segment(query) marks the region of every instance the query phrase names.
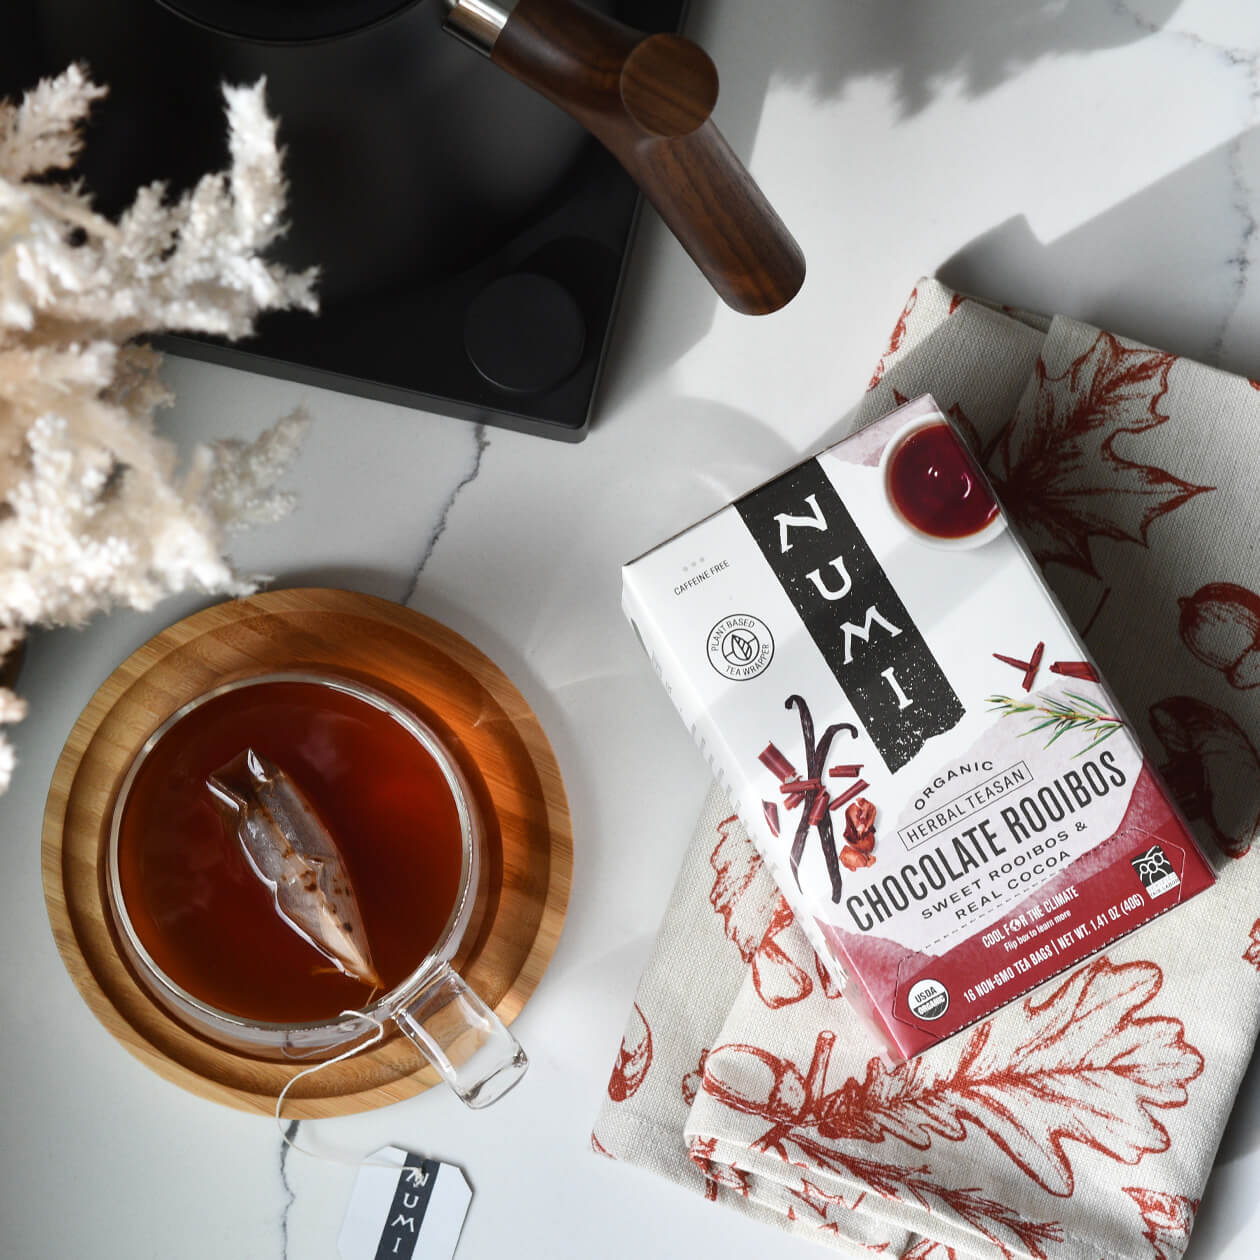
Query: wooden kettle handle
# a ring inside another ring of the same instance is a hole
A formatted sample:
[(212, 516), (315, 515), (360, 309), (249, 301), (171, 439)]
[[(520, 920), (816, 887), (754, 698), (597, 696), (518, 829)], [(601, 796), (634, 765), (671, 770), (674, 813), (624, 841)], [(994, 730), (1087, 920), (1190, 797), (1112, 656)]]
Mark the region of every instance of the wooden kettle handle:
[(518, 0), (500, 27), (480, 45), (494, 63), (565, 110), (602, 142), (619, 160), (719, 294), (735, 310), (749, 314), (765, 314), (783, 307), (801, 288), (806, 262), (798, 245), (710, 118), (718, 93), (718, 74), (708, 55), (691, 41), (671, 34), (646, 35), (569, 0)]

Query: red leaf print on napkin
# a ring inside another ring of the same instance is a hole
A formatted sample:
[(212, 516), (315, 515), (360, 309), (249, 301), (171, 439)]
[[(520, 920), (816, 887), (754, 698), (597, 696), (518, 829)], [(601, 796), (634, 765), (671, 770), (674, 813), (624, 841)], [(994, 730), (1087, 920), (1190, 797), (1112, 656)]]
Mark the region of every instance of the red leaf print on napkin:
[(1148, 712), (1152, 729), (1166, 751), (1168, 761), (1159, 769), (1176, 799), (1189, 818), (1203, 820), (1220, 851), (1233, 859), (1245, 856), (1260, 835), (1260, 757), (1247, 734), (1228, 714), (1191, 696), (1173, 696), (1153, 704)]
[(804, 1076), (793, 1063), (756, 1046), (737, 1044), (714, 1049), (705, 1066), (703, 1089), (730, 1108), (771, 1122), (769, 1129), (751, 1145), (753, 1150), (777, 1154), (786, 1164), (852, 1178), (882, 1197), (953, 1216), (990, 1241), (1006, 1258), (1021, 1253), (1045, 1260), (1044, 1243), (1060, 1241), (1064, 1235), (1058, 1222), (1032, 1222), (973, 1188), (942, 1185), (927, 1164), (905, 1166), (876, 1160), (838, 1147), (830, 1140), (843, 1135), (833, 1131), (828, 1117), (844, 1090), (825, 1093), (825, 1079), (836, 1034), (826, 1030), (818, 1034), (813, 1057)]
[(1124, 1187), (1124, 1191), (1137, 1205), (1146, 1226), (1142, 1236), (1150, 1242), (1155, 1260), (1177, 1260), (1183, 1254), (1201, 1200), (1139, 1187)]
[(1015, 1210), (989, 1197), (975, 1187), (958, 1188), (942, 1184), (927, 1165), (898, 1166), (853, 1156), (836, 1155), (839, 1168), (865, 1183), (884, 1198), (900, 1202), (911, 1202), (934, 1214), (940, 1213), (955, 1218), (989, 1241), (1006, 1260), (1014, 1260), (1018, 1256), (1030, 1256), (1038, 1260), (1049, 1260), (1044, 1244), (1063, 1241), (1063, 1227), (1057, 1222), (1037, 1222), (1026, 1219)]
[(987, 463), (995, 447), (1005, 434), (1005, 429), (1001, 428), (983, 435), (977, 426), (966, 413), (960, 404), (955, 402), (945, 409), (947, 415), (952, 421), (968, 447), (982, 465)]
[(1202, 1072), (1203, 1056), (1185, 1041), (1180, 1020), (1136, 1014), (1159, 993), (1163, 974), (1155, 963), (1137, 962), (1114, 967), (1104, 956), (1075, 972), (1042, 1003), (1023, 1002), (1026, 1027), (1013, 1050), (1004, 1051), (992, 1036), (993, 1023), (983, 1023), (970, 1035), (953, 1070), (933, 1071), (922, 1058), (889, 1071), (877, 1058), (870, 1061), (864, 1080), (847, 1082), (824, 1117), (819, 1130), (826, 1136), (878, 1142), (892, 1136), (918, 1149), (928, 1149), (934, 1135), (956, 1142), (966, 1137), (969, 1124), (982, 1131), (1030, 1177), (1053, 1195), (1072, 1195), (1074, 1175), (1064, 1141), (1077, 1141), (1128, 1165), (1169, 1146), (1168, 1133), (1152, 1113), (1153, 1109), (1181, 1107), (1187, 1100), (1186, 1085)]
[(1242, 956), (1244, 960), (1260, 971), (1260, 918), (1253, 925), (1250, 935), (1250, 942)]
[(1203, 1056), (1185, 1041), (1180, 1020), (1137, 1014), (1160, 992), (1162, 971), (1150, 961), (1113, 966), (1104, 956), (1077, 970), (1045, 1001), (1022, 1003), (1025, 1026), (1014, 1047), (1004, 1049), (992, 1035), (993, 1023), (982, 1023), (969, 1035), (953, 1067), (942, 1066), (940, 1058), (918, 1059), (891, 1070), (873, 1058), (862, 1081), (853, 1077), (831, 1093), (824, 1089), (833, 1033), (821, 1033), (807, 1074), (753, 1046), (725, 1058), (715, 1049), (706, 1065), (704, 1088), (730, 1106), (773, 1122), (756, 1145), (788, 1156), (788, 1145), (823, 1163), (842, 1158), (841, 1142), (879, 1143), (890, 1137), (926, 1151), (935, 1137), (962, 1142), (971, 1127), (986, 1134), (1024, 1173), (1053, 1195), (1071, 1196), (1075, 1178), (1064, 1143), (1076, 1141), (1128, 1165), (1169, 1146), (1169, 1134), (1152, 1112), (1186, 1104), (1188, 1083), (1202, 1073)]
[(917, 302), (917, 285), (911, 292), (895, 325), (884, 353), (881, 357), (868, 384), (867, 392), (875, 388), (883, 378), (889, 360), (901, 346), (906, 334), (908, 320)]
[(1160, 468), (1126, 459), (1114, 449), (1117, 437), (1142, 433), (1166, 422), (1170, 417), (1159, 410), (1176, 356), (1124, 345), (1112, 333), (1100, 332), (1089, 350), (1076, 359), (1061, 376), (1050, 376), (1040, 358), (1037, 364), (1037, 389), (1032, 418), (1005, 429), (991, 465), (994, 482), (1040, 564), (1057, 562), (1098, 577), (1089, 540), (1100, 537), (1146, 545), (1148, 528), (1154, 520), (1213, 487), (1196, 486)]
[(932, 1239), (924, 1238), (917, 1243), (902, 1255), (901, 1260), (957, 1260), (957, 1254), (954, 1249)]
[(724, 1186), (747, 1198), (750, 1192), (750, 1181), (747, 1173), (732, 1166), (713, 1161), (717, 1143), (716, 1138), (694, 1138), (689, 1148), (689, 1157), (700, 1169), (708, 1181), (707, 1198), (716, 1199), (718, 1186)]
[(691, 1107), (702, 1085), (705, 1064), (709, 1053), (707, 1049), (702, 1051), (699, 1057), (697, 1068), (683, 1077), (682, 1084), (682, 1094), (685, 1105)]
[(643, 1082), (652, 1061), (653, 1051), (651, 1028), (637, 1003), (633, 1007), (628, 1028), (623, 1038), (616, 1063), (612, 1072), (607, 1089), (610, 1099), (620, 1103), (633, 1096)]
[(837, 1216), (844, 1216), (856, 1210), (866, 1197), (865, 1193), (859, 1193), (851, 1202), (841, 1193), (832, 1194), (803, 1176), (800, 1180), (800, 1189), (789, 1189), (789, 1193), (796, 1199), (809, 1208), (824, 1222), (833, 1223)]
[(725, 934), (736, 946), (744, 962), (751, 964), (755, 989), (766, 1005), (775, 1010), (807, 997), (813, 991), (813, 981), (807, 971), (785, 951), (784, 944), (795, 921), (787, 903), (765, 871), (763, 861), (734, 815), (718, 824), (718, 842), (709, 860), (716, 873), (709, 900), (723, 919)]

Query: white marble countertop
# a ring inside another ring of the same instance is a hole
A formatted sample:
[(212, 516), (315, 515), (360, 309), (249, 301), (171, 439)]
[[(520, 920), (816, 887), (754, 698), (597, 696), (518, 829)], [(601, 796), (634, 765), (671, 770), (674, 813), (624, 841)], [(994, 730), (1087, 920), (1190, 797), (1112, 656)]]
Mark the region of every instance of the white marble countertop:
[[(515, 1026), (533, 1061), (527, 1081), (497, 1107), (472, 1115), (444, 1090), (358, 1117), (300, 1126), (306, 1144), (353, 1159), (389, 1141), (463, 1165), (475, 1190), (460, 1257), (803, 1256), (823, 1253), (624, 1166), (592, 1157), (587, 1142), (632, 995), (707, 784), (705, 768), (618, 613), (619, 564), (814, 448), (859, 397), (910, 286), (923, 272), (1004, 301), (1070, 314), (1260, 378), (1260, 288), (1252, 280), (1260, 238), (1260, 12), (1235, 0), (969, 0), (934, 5), (864, 0), (694, 0), (692, 25), (724, 72), (718, 118), (801, 241), (811, 268), (804, 291), (785, 312), (758, 322), (723, 310), (656, 222), (641, 227), (591, 435), (572, 447), (180, 360), (168, 364), (178, 401), (168, 421), (179, 441), (253, 432), (303, 399), (317, 421), (292, 482), (302, 503), (289, 520), (239, 537), (234, 556), (284, 584), (336, 584), (407, 602), (464, 634), (505, 668), (540, 715), (565, 773), (577, 838), (574, 888), (563, 939), (542, 984)], [(48, 930), (39, 873), (39, 823), (52, 766), (78, 711), (117, 662), (158, 629), (208, 601), (189, 595), (146, 615), (124, 614), (33, 638), (21, 682), (33, 714), (15, 733), (22, 767), (0, 810), (0, 977), (4, 1086), (0, 1094), (0, 1249), (6, 1257), (332, 1258), (354, 1173), (283, 1150), (274, 1124), (199, 1100), (151, 1074), (97, 1024), (65, 974)], [(1244, 1260), (1260, 1216), (1260, 1109), (1252, 1071), (1221, 1149), (1189, 1255)]]

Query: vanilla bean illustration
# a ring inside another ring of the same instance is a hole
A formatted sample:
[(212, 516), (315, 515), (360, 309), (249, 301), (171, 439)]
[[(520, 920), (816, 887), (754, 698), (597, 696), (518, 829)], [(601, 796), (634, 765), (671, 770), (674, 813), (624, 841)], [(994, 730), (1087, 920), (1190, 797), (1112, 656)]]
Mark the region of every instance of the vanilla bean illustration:
[[(811, 828), (816, 828), (831, 884), (833, 902), (839, 903), (842, 895), (842, 875), (838, 859), (830, 811), (827, 807), (828, 795), (822, 785), (825, 767), (832, 741), (843, 730), (853, 738), (859, 737), (857, 727), (849, 723), (835, 723), (827, 727), (819, 741), (815, 743), (813, 718), (804, 697), (793, 694), (785, 701), (785, 708), (796, 709), (801, 725), (806, 761), (805, 777), (799, 783), (799, 799), (802, 806), (800, 817), (790, 853), (790, 865), (799, 889), (799, 864), (804, 854)], [(786, 803), (790, 809), (796, 796), (789, 796)]]

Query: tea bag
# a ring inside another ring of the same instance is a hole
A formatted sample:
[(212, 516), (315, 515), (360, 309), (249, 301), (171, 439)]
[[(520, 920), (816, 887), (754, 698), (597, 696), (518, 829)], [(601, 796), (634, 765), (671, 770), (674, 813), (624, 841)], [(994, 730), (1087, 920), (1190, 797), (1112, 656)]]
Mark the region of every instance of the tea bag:
[(355, 894), (337, 844), (297, 784), (279, 766), (249, 748), (211, 774), (206, 782), (228, 824), (233, 828), (255, 874), (273, 893), (275, 908), (284, 922), (325, 956), (345, 975), (377, 988), (382, 984), (371, 956)]

